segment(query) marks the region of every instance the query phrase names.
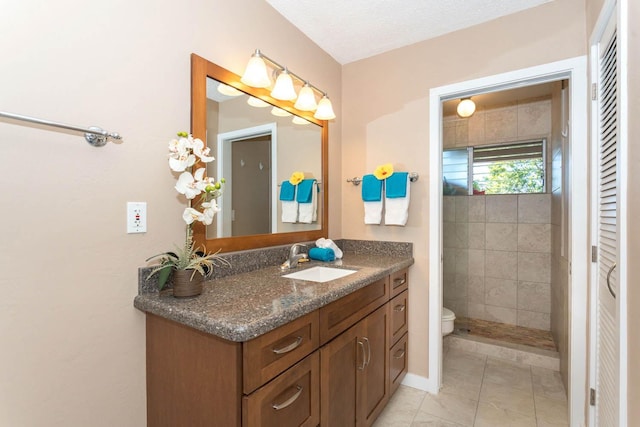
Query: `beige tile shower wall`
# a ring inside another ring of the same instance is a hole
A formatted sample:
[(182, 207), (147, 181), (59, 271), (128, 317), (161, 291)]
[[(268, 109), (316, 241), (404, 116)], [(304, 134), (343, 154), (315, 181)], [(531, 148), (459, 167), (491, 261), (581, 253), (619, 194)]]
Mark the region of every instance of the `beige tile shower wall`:
[(550, 330), (551, 296), (550, 284), (551, 278), (551, 196), (547, 194), (522, 195), (460, 196), (445, 196), (443, 206), (443, 251), (444, 255), (443, 278), (444, 304), (459, 316), (488, 320), (545, 330)]
[(473, 146), (539, 138), (547, 138), (551, 130), (551, 97), (543, 97), (507, 104), (499, 107), (483, 110), (480, 106), (471, 118), (463, 119), (455, 115), (443, 117), (443, 148), (449, 148)]

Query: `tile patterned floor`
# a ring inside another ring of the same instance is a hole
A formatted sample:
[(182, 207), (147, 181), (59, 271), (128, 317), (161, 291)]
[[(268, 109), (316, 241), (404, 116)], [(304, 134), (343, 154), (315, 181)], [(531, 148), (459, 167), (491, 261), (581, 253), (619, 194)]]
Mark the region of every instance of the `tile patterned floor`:
[(515, 344), (531, 346), (540, 349), (556, 351), (556, 347), (550, 331), (541, 330), (477, 319), (460, 317), (455, 322), (455, 334), (462, 335), (467, 334), (473, 336), (477, 336)]
[(443, 388), (437, 396), (406, 386), (400, 386), (373, 427), (418, 427), (422, 426), (445, 427), (568, 427), (567, 397), (559, 373), (556, 371), (499, 359), (484, 355), (453, 348), (444, 348)]

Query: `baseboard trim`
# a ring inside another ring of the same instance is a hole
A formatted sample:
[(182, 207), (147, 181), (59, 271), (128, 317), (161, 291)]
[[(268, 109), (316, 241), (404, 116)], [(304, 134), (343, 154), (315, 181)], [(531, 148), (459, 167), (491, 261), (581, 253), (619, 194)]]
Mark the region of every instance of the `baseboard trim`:
[(421, 390), (426, 391), (432, 394), (438, 394), (439, 391), (436, 383), (428, 378), (421, 376), (409, 373), (407, 373), (401, 384), (404, 385)]

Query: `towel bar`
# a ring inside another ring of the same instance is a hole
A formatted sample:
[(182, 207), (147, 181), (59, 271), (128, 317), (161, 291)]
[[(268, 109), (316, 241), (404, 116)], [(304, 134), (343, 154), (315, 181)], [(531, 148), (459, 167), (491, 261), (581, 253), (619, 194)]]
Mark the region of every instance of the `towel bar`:
[[(346, 182), (352, 183), (354, 186), (358, 186), (362, 182), (362, 178), (360, 177), (352, 177), (354, 178), (350, 178), (346, 179)], [(419, 174), (415, 172), (411, 172), (410, 174), (409, 172), (409, 179), (411, 183), (418, 181), (419, 177)]]

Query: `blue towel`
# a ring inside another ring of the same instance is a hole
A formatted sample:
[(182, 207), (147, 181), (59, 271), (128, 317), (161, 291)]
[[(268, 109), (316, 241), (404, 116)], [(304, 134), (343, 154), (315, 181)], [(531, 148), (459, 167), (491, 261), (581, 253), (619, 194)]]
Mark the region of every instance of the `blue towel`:
[(293, 185), (288, 181), (283, 181), (281, 185), (280, 196), (280, 200), (283, 201), (294, 201), (295, 191), (295, 186)]
[(402, 198), (406, 197), (407, 183), (408, 176), (408, 172), (395, 172), (386, 179), (385, 189), (387, 198)]
[(382, 181), (377, 179), (373, 174), (363, 175), (362, 182), (362, 197), (363, 201), (381, 201), (382, 197)]
[(309, 250), (308, 253), (309, 258), (312, 259), (326, 262), (335, 260), (335, 252), (330, 248), (324, 248), (314, 247)]
[(298, 189), (296, 198), (298, 203), (312, 203), (312, 195), (313, 183), (317, 180), (313, 179), (303, 179), (298, 185)]

